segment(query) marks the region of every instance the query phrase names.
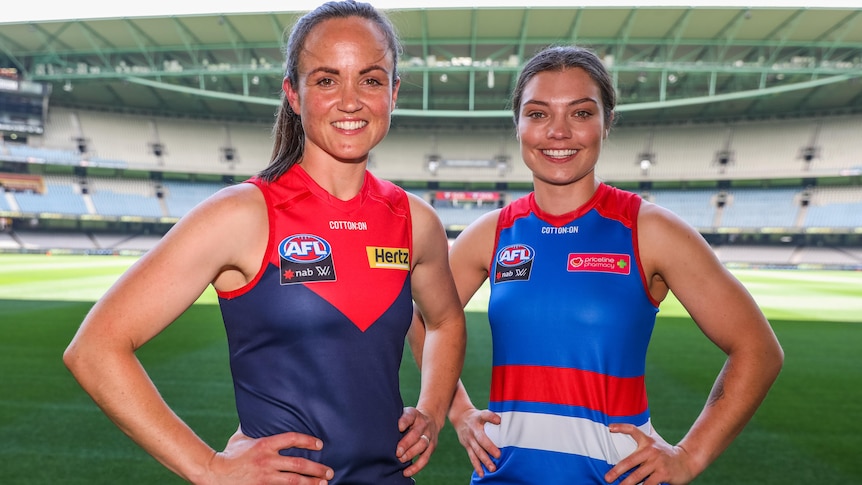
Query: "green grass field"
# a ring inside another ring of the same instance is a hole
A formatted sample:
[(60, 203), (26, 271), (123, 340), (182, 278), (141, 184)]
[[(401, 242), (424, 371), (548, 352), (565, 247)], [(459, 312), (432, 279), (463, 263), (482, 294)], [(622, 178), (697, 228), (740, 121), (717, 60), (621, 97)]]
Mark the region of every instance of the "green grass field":
[[(183, 483), (125, 437), (97, 408), (62, 365), (61, 354), (90, 306), (134, 259), (105, 256), (0, 255), (0, 484), (158, 484)], [(757, 299), (773, 325), (786, 352), (785, 367), (767, 400), (739, 439), (696, 483), (701, 484), (759, 484), (862, 483), (862, 348), (862, 272), (749, 270), (735, 272)], [(212, 446), (220, 449), (237, 424), (227, 360), (227, 348), (214, 293), (208, 290), (191, 310), (139, 352), (142, 361), (172, 407)], [(680, 438), (696, 416), (723, 361), (721, 353), (704, 338), (673, 299), (663, 303), (648, 357), (647, 383), (654, 426), (671, 442)], [(478, 295), (468, 308), (469, 344), (463, 379), (478, 406), (486, 404), (490, 371), (490, 339), (484, 313), (485, 295)], [(467, 483), (471, 467), (450, 426), (446, 427), (430, 466), (417, 476), (418, 485), (450, 485)], [(418, 372), (407, 354), (401, 375), (406, 404), (413, 404), (418, 390)]]

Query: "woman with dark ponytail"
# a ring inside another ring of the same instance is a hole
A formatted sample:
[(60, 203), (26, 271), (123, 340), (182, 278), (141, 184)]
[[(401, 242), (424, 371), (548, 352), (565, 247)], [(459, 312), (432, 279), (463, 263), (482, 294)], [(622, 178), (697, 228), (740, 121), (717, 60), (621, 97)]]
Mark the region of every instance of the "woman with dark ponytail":
[[(296, 87), (299, 82), (299, 61), (306, 39), (311, 31), (321, 22), (329, 19), (355, 16), (373, 23), (383, 35), (386, 46), (392, 56), (393, 63), (391, 77), (392, 85), (397, 87), (399, 80), (397, 65), (401, 50), (394, 27), (388, 19), (369, 4), (360, 2), (346, 1), (344, 2), (329, 2), (300, 18), (291, 31), (285, 47), (285, 81)], [(302, 122), (298, 114), (293, 110), (283, 92), (282, 103), (278, 110), (273, 131), (274, 145), (270, 165), (259, 174), (261, 178), (271, 181), (276, 179), (302, 158), (304, 135)]]
[[(273, 129), (274, 145), (270, 165), (246, 182), (221, 190), (182, 218), (157, 246), (140, 259), (90, 311), (64, 355), (65, 364), (100, 407), (126, 434), (173, 472), (192, 483), (260, 483), (406, 485), (426, 465), (435, 448), (462, 367), (465, 342), (464, 316), (449, 268), (447, 235), (433, 209), (426, 202), (367, 172), (368, 154), (387, 135), (400, 81), (397, 71), (398, 41), (389, 19), (367, 4), (350, 0), (327, 2), (298, 20), (287, 42), (283, 100)], [(226, 331), (240, 427), (220, 453), (201, 440), (165, 403), (135, 356), (136, 350), (176, 320), (210, 284), (216, 289)], [(421, 389), (416, 407), (403, 407), (399, 386), (399, 370), (414, 303), (425, 318), (428, 332), (423, 348)]]

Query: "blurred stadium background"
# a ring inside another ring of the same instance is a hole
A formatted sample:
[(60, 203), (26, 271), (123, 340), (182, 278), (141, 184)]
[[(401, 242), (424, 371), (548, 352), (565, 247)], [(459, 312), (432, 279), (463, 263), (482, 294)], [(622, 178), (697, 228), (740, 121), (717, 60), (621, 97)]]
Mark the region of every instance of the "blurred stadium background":
[[(610, 184), (636, 191), (676, 212), (700, 230), (726, 264), (835, 268), (862, 268), (862, 12), (859, 8), (626, 7), (473, 8), (406, 8), (389, 10), (403, 40), (402, 86), (390, 136), (371, 154), (371, 171), (425, 197), (435, 205), (452, 236), (477, 216), (530, 190), (529, 173), (520, 161), (509, 109), (509, 94), (522, 62), (539, 48), (551, 43), (576, 43), (596, 50), (612, 71), (620, 97), (618, 117), (597, 171)], [(132, 253), (146, 251), (189, 208), (224, 185), (239, 182), (268, 164), (272, 140), (270, 134), (283, 74), (282, 35), (300, 13), (271, 12), (0, 22), (0, 252)]]
[[(859, 328), (862, 246), (862, 8), (833, 6), (695, 7), (541, 7), (538, 0), (529, 7), (398, 8), (389, 11), (403, 39), (402, 86), (390, 136), (372, 153), (370, 170), (433, 202), (452, 237), (479, 215), (531, 190), (530, 177), (520, 160), (509, 108), (509, 95), (522, 63), (537, 49), (552, 43), (576, 43), (596, 50), (613, 73), (620, 99), (618, 116), (597, 171), (604, 180), (672, 209), (700, 231), (723, 261), (744, 279), (770, 318), (789, 356), (782, 376), (753, 423), (698, 483), (851, 483), (859, 478)], [(0, 411), (0, 483), (175, 483), (178, 479), (150, 459), (104, 417), (63, 368), (59, 357), (89, 307), (126, 266), (148, 249), (195, 204), (222, 187), (244, 180), (268, 164), (272, 140), (270, 132), (281, 89), (283, 33), (300, 14), (289, 6), (279, 11), (135, 16), (71, 14), (56, 20), (10, 20), (18, 10), (0, 14)], [(166, 398), (203, 437), (216, 446), (236, 423), (223, 334), (211, 291), (140, 354)], [(680, 438), (700, 408), (722, 358), (671, 298), (665, 303), (650, 354), (652, 405), (667, 439)], [(477, 403), (486, 402), (490, 341), (481, 301), (468, 312), (471, 340), (464, 375)], [(428, 485), (463, 483), (470, 466), (450, 427), (446, 427), (434, 459), (417, 481)], [(417, 377), (407, 356), (402, 387), (409, 403), (417, 391)], [(64, 254), (131, 256), (78, 258)]]

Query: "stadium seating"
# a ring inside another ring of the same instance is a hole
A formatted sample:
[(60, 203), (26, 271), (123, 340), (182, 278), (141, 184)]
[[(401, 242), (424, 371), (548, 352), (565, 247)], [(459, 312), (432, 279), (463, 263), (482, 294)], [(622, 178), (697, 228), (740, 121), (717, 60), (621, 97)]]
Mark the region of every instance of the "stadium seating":
[(648, 192), (647, 199), (672, 211), (694, 227), (700, 229), (712, 228), (716, 227), (716, 218), (717, 210), (715, 200), (718, 196), (718, 191), (711, 189), (697, 189), (695, 190), (656, 190)]
[(64, 182), (61, 178), (56, 178), (46, 182), (46, 192), (42, 194), (31, 192), (16, 192), (12, 194), (20, 211), (25, 214), (39, 214), (44, 213), (78, 215), (89, 213), (80, 193), (75, 192), (75, 186), (71, 183)]
[(196, 205), (222, 188), (225, 185), (213, 183), (199, 183), (175, 181), (166, 181), (161, 183), (163, 191), (163, 198), (167, 211), (166, 216), (179, 218), (186, 214)]
[[(829, 187), (808, 189), (797, 188), (702, 189), (663, 189), (641, 191), (645, 198), (672, 211), (696, 228), (707, 231), (723, 228), (780, 228), (784, 229), (811, 228), (849, 228), (862, 227), (862, 191), (854, 187)], [(156, 181), (148, 179), (127, 179), (100, 177), (86, 177), (84, 183), (72, 176), (53, 175), (46, 177), (46, 193), (3, 191), (0, 195), (0, 210), (14, 211), (13, 207), (24, 214), (45, 214), (89, 215), (115, 217), (130, 216), (156, 219), (181, 217), (197, 204), (223, 187), (225, 183), (177, 181)], [(449, 206), (438, 204), (436, 208), (445, 225), (464, 226), (497, 206), (493, 204)], [(506, 202), (525, 195), (527, 191), (509, 191), (503, 195)], [(430, 192), (426, 190), (412, 190), (427, 201)], [(809, 193), (808, 204), (802, 204), (801, 198), (804, 191)]]
[(0, 185), (0, 211), (11, 211), (12, 207), (9, 203), (8, 197), (13, 197), (12, 193), (7, 194), (4, 188)]
[(800, 189), (791, 189), (780, 188), (776, 189), (736, 189), (728, 192), (727, 202), (724, 207), (720, 226), (740, 228), (762, 228), (766, 227), (791, 228), (795, 226), (795, 221), (800, 208), (794, 199)]
[[(660, 127), (627, 126), (623, 115), (607, 140), (596, 174), (608, 183), (639, 184), (644, 198), (667, 208), (704, 233), (772, 230), (791, 234), (809, 230), (851, 232), (862, 226), (862, 190), (857, 186), (819, 187), (810, 183), (820, 177), (837, 177), (862, 173), (858, 153), (862, 153), (862, 142), (857, 133), (862, 115), (815, 118), (680, 124)], [(50, 111), (44, 136), (31, 136), (26, 143), (0, 143), (0, 159), (10, 162), (132, 170), (143, 173), (175, 172), (192, 176), (191, 181), (104, 174), (87, 174), (75, 168), (75, 175), (44, 175), (45, 192), (3, 190), (0, 185), (0, 212), (40, 217), (51, 213), (62, 217), (119, 220), (129, 218), (168, 221), (179, 219), (201, 201), (223, 187), (226, 183), (194, 181), (193, 174), (209, 174), (241, 180), (267, 166), (272, 146), (271, 124), (216, 120), (196, 120), (80, 110), (56, 107)], [(389, 136), (371, 154), (369, 169), (380, 177), (413, 185), (475, 182), (497, 184), (509, 181), (528, 185), (532, 177), (520, 159), (520, 148), (511, 129), (418, 129), (394, 124)], [(807, 264), (814, 260), (840, 264), (862, 264), (859, 253), (793, 245), (771, 247), (724, 245), (715, 247), (723, 261), (777, 264)], [(84, 237), (66, 237), (57, 232), (46, 238), (25, 230), (26, 238), (0, 238), (0, 250), (64, 244), (75, 249), (148, 249), (158, 240), (158, 235), (91, 233)], [(441, 204), (434, 206), (445, 226), (457, 231), (497, 205)], [(752, 186), (750, 181), (785, 178), (809, 182), (784, 187)], [(527, 190), (501, 190), (504, 203), (525, 195)], [(427, 163), (432, 154), (450, 162), (431, 172)], [(433, 189), (409, 189), (429, 202)], [(508, 166), (487, 162), (501, 159), (508, 159)], [(643, 167), (640, 161), (648, 155), (652, 164)], [(690, 181), (698, 188), (686, 188), (680, 181)], [(677, 183), (677, 188), (665, 188), (666, 182)], [(735, 180), (748, 182), (734, 187)]]
[(804, 226), (808, 227), (831, 228), (829, 227), (846, 228), (862, 227), (862, 190), (851, 188), (819, 188), (812, 191), (812, 197), (808, 206)]
[[(860, 169), (859, 155), (862, 144), (855, 132), (862, 121), (862, 115), (818, 118), (746, 121), (728, 123), (693, 123), (659, 127), (627, 126), (623, 115), (606, 142), (597, 174), (605, 180), (618, 181), (647, 180), (695, 180), (827, 176)], [(74, 164), (84, 160), (93, 165), (124, 166), (137, 169), (161, 169), (180, 172), (253, 174), (267, 165), (272, 147), (271, 124), (138, 116), (115, 113), (92, 112), (52, 107), (43, 137), (33, 137), (24, 148), (10, 143), (7, 148), (13, 157), (32, 157), (56, 163)], [(520, 149), (512, 128), (427, 130), (396, 127), (371, 154), (371, 169), (381, 177), (393, 180), (490, 181), (530, 182), (530, 173), (520, 161)], [(441, 169), (434, 175), (427, 170), (426, 161), (431, 154), (453, 161), (492, 160), (502, 156), (511, 160), (507, 170), (499, 170), (494, 164), (480, 168), (467, 164)], [(652, 154), (652, 165), (646, 170), (639, 165), (644, 154)], [(224, 148), (232, 148), (232, 160), (225, 156)], [(811, 148), (809, 161), (804, 156), (806, 148)], [(161, 156), (154, 153), (155, 145), (160, 147)], [(86, 152), (79, 150), (82, 139)]]

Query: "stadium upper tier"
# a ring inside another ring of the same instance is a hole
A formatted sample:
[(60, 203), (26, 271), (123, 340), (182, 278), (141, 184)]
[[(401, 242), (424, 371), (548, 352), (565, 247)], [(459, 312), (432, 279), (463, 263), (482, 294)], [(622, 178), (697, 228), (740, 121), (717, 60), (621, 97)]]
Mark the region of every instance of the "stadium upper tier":
[[(858, 137), (862, 116), (848, 115), (801, 119), (778, 119), (727, 123), (679, 124), (663, 126), (626, 126), (623, 118), (608, 138), (596, 173), (610, 182), (643, 181), (823, 177), (862, 173), (862, 137)], [(174, 172), (249, 175), (268, 165), (272, 143), (270, 125), (239, 122), (159, 117), (55, 108), (49, 112), (44, 135), (28, 137), (27, 142), (0, 144), (0, 160)], [(530, 174), (521, 161), (513, 129), (487, 129), (458, 126), (423, 129), (400, 127), (396, 118), (389, 136), (371, 154), (370, 169), (383, 178), (398, 181), (423, 181), (530, 182)]]

